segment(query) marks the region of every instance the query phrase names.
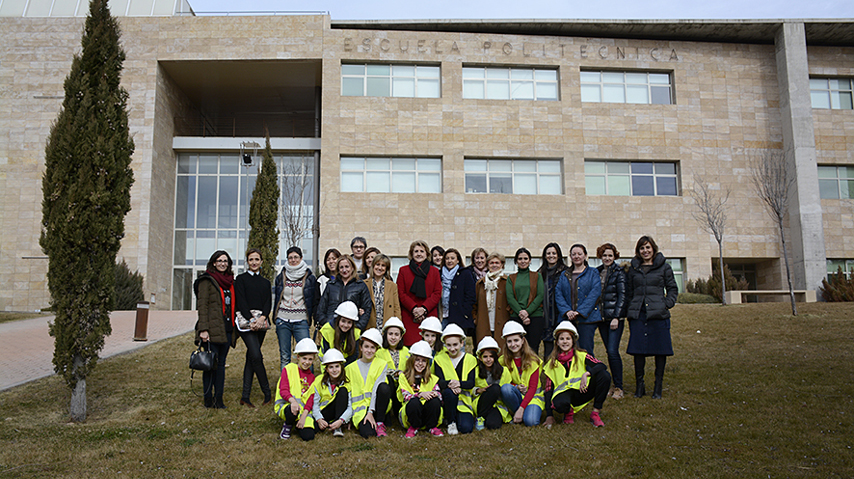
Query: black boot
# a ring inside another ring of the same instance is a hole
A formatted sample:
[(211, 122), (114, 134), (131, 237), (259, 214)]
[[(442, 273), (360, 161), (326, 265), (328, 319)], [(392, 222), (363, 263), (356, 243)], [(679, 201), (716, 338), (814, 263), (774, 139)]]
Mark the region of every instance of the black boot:
[(664, 377), (656, 375), (654, 389), (652, 396), (653, 399), (661, 399), (662, 396), (663, 378)]
[(643, 397), (645, 394), (644, 371), (645, 365), (645, 357), (640, 355), (634, 355), (634, 362), (636, 382), (636, 389), (633, 397), (639, 398)]
[(664, 370), (666, 362), (666, 356), (656, 356), (655, 380), (654, 391), (652, 397), (654, 399), (661, 399), (662, 395), (663, 381)]

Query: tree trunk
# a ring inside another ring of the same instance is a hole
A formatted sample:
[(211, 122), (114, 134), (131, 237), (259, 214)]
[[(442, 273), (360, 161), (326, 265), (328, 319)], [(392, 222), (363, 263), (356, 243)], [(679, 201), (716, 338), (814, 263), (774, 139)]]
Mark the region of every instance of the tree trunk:
[(797, 311), (793, 287), (792, 284), (790, 269), (787, 252), (787, 248), (785, 239), (784, 234), (782, 219), (779, 219), (778, 222), (779, 229), (781, 236), (781, 241), (783, 249), (783, 255), (785, 263), (786, 269), (786, 277), (788, 285), (789, 293), (791, 304), (792, 312), (793, 316), (797, 316)]
[[(70, 414), (73, 422), (82, 422), (86, 420), (87, 413), (86, 390), (86, 378), (84, 377), (78, 378), (76, 385), (72, 390), (70, 406)], [(83, 358), (76, 354), (73, 361), (75, 371), (83, 365)]]
[(726, 295), (726, 287), (724, 271), (724, 266), (722, 252), (722, 243), (723, 242), (719, 241), (719, 265), (721, 274), (722, 296), (722, 304), (727, 306)]

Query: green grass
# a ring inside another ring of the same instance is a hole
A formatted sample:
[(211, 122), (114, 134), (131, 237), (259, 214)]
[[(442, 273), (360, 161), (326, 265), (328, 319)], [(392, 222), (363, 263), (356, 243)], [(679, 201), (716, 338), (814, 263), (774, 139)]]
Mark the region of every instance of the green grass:
[[(295, 477), (380, 477), (417, 475), (421, 477), (755, 477), (851, 477), (854, 470), (854, 385), (854, 303), (799, 304), (799, 317), (789, 316), (786, 302), (725, 306), (713, 305), (678, 305), (673, 311), (673, 341), (676, 355), (668, 360), (663, 400), (628, 398), (604, 403), (605, 428), (595, 429), (587, 422), (587, 410), (577, 415), (574, 426), (557, 425), (552, 429), (513, 426), (456, 437), (404, 439), (398, 427), (384, 440), (364, 440), (351, 430), (343, 440), (323, 433), (312, 443), (277, 438), (281, 423), (269, 408), (252, 410), (238, 406), (245, 348), (230, 351), (226, 382), (228, 410), (207, 410), (189, 388), (187, 362), (192, 347), (189, 335), (153, 344), (140, 351), (102, 361), (88, 381), (89, 421), (83, 424), (67, 423), (68, 388), (54, 376), (0, 393), (0, 477)], [(275, 335), (271, 330), (263, 348), (271, 377), (278, 365)], [(634, 378), (631, 357), (624, 358), (626, 390), (633, 391)], [(261, 396), (255, 384), (252, 399), (260, 404)], [(652, 361), (648, 361), (647, 376), (652, 377)], [(604, 351), (597, 338), (596, 352)]]
[(0, 323), (2, 323), (20, 320), (27, 319), (49, 316), (51, 314), (39, 313), (10, 312), (0, 312)]

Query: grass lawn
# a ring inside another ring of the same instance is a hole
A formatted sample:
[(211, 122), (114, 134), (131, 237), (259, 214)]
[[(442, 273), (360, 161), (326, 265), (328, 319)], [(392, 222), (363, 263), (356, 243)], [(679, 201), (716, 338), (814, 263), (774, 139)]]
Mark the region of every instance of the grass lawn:
[[(589, 409), (577, 414), (574, 426), (556, 425), (552, 430), (506, 425), (497, 431), (483, 431), (464, 436), (433, 438), (422, 434), (408, 441), (397, 426), (386, 439), (363, 440), (350, 430), (344, 439), (325, 434), (306, 444), (295, 435), (289, 442), (277, 439), (281, 424), (269, 408), (251, 410), (238, 406), (245, 349), (242, 344), (230, 353), (226, 380), (227, 410), (207, 410), (189, 388), (187, 363), (192, 340), (190, 335), (152, 344), (142, 350), (102, 361), (88, 381), (89, 421), (84, 424), (68, 424), (69, 391), (61, 380), (53, 376), (0, 393), (0, 477), (310, 477), (541, 477), (854, 477), (854, 303), (799, 304), (800, 316), (792, 317), (785, 302), (722, 307), (718, 305), (679, 305), (673, 310), (672, 333), (676, 355), (668, 360), (663, 400), (626, 398), (606, 401), (603, 411), (604, 428), (593, 428), (587, 421)], [(275, 333), (271, 331), (263, 348), (271, 378), (279, 363)], [(633, 392), (634, 378), (631, 358), (624, 357), (626, 391)], [(256, 382), (252, 400), (259, 404), (262, 399)], [(652, 360), (647, 362), (648, 384), (652, 382)], [(597, 338), (596, 353), (605, 354)], [(194, 390), (202, 391), (199, 375)]]
[(51, 313), (33, 313), (11, 312), (0, 312), (0, 323), (15, 321), (25, 319), (29, 319), (47, 316)]

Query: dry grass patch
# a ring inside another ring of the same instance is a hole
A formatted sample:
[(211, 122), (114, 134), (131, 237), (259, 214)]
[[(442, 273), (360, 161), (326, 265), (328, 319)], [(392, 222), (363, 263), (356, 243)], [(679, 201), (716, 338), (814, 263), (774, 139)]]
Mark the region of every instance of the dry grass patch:
[(0, 312), (0, 323), (15, 321), (19, 320), (36, 318), (49, 316), (51, 314), (39, 313), (17, 312)]
[[(238, 406), (245, 348), (241, 345), (230, 353), (226, 384), (228, 410), (207, 410), (189, 388), (187, 362), (192, 343), (189, 335), (156, 343), (136, 352), (102, 361), (89, 381), (89, 421), (84, 424), (67, 424), (68, 390), (58, 377), (49, 377), (0, 393), (0, 442), (0, 477), (269, 477), (283, 475), (306, 477), (380, 477), (413, 475), (443, 477), (600, 476), (611, 477), (850, 477), (854, 466), (853, 391), (854, 304), (800, 304), (801, 316), (788, 316), (786, 303), (722, 306), (716, 305), (679, 305), (674, 309), (673, 332), (675, 355), (668, 362), (663, 399), (608, 400), (603, 411), (604, 428), (593, 429), (583, 411), (572, 426), (557, 425), (551, 430), (513, 426), (456, 437), (404, 439), (398, 427), (385, 440), (364, 440), (351, 430), (343, 440), (323, 434), (310, 444), (296, 438), (281, 442), (277, 437), (281, 424), (269, 408), (251, 410)], [(279, 365), (275, 333), (271, 331), (263, 347), (271, 379)], [(626, 390), (634, 391), (631, 357), (624, 358)], [(258, 405), (262, 399), (256, 383), (252, 398)], [(597, 339), (596, 352), (605, 351)], [(195, 392), (202, 390), (197, 377)]]

